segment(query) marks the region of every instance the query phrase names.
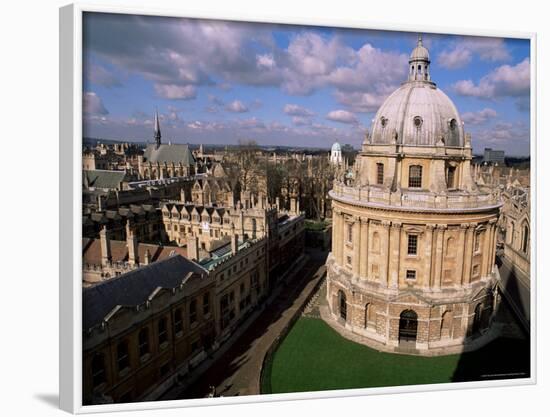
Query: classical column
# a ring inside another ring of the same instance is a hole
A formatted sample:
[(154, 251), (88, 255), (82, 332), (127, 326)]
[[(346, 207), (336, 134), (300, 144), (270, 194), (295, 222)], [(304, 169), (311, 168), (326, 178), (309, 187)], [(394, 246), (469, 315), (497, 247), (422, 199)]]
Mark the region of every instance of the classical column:
[(345, 237), (343, 232), (344, 227), (343, 214), (341, 210), (336, 213), (337, 223), (336, 221), (337, 226), (336, 239), (336, 260), (339, 266), (343, 266), (343, 246)]
[(384, 259), (385, 265), (380, 265), (380, 270), (384, 274), (380, 281), (384, 283), (384, 286), (389, 286), (390, 282), (389, 272), (390, 242), (390, 221), (382, 221), (380, 223), (384, 230), (383, 236), (381, 236), (380, 241), (380, 245), (381, 255), (386, 255), (381, 257), (381, 259)]
[(432, 224), (427, 224), (426, 227), (425, 240), (424, 238), (425, 244), (425, 258), (426, 274), (424, 278), (423, 286), (427, 286), (427, 287), (431, 286), (432, 266), (432, 261), (433, 239), (433, 232), (436, 225)]
[(473, 241), (476, 224), (469, 224), (463, 226), (467, 226), (466, 236), (464, 248), (464, 258), (463, 277), (462, 281), (463, 285), (471, 283), (472, 253), (473, 255)]
[(464, 267), (465, 249), (465, 245), (467, 234), (468, 224), (460, 224), (460, 230), (459, 239), (457, 244), (456, 263), (456, 270), (459, 275), (458, 278), (460, 286), (463, 284), (464, 276)]
[(336, 251), (337, 233), (337, 210), (335, 209), (333, 210), (332, 221), (333, 219), (332, 226), (332, 245), (331, 243), (332, 249), (332, 254), (335, 260), (337, 255)]
[(388, 257), (388, 279), (390, 283), (390, 288), (397, 288), (399, 279), (400, 251), (401, 237), (402, 223), (398, 222), (392, 222), (391, 224)]
[(433, 274), (433, 288), (438, 289), (441, 287), (442, 270), (443, 260), (443, 245), (445, 229), (448, 227), (442, 224), (437, 224), (436, 235), (435, 260), (435, 264)]
[(482, 278), (486, 276), (489, 262), (490, 254), (490, 250), (491, 230), (491, 224), (487, 223), (484, 230), (483, 239), (480, 239), (480, 249), (482, 256), (480, 273)]
[(360, 264), (361, 244), (361, 222), (359, 216), (354, 216), (353, 219), (354, 222), (352, 226), (352, 238), (353, 250), (352, 269), (354, 277), (360, 275)]
[(359, 274), (362, 278), (366, 278), (368, 274), (368, 262), (369, 246), (368, 248), (369, 241), (368, 237), (369, 229), (369, 223), (368, 219), (363, 218), (360, 222), (360, 261)]
[(486, 275), (490, 275), (492, 271), (493, 266), (495, 262), (496, 237), (497, 227), (496, 222), (497, 224), (497, 219), (491, 219), (489, 222), (489, 232), (490, 230), (488, 241), (488, 248), (487, 246), (488, 254), (488, 259), (487, 266)]

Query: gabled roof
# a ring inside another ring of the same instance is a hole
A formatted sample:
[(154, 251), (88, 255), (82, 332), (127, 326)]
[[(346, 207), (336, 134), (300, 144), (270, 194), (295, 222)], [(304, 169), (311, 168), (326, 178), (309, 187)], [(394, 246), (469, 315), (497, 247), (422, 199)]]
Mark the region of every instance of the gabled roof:
[(94, 286), (83, 289), (83, 330), (89, 329), (101, 323), (112, 310), (118, 306), (136, 306), (144, 303), (157, 288), (175, 288), (179, 286), (190, 272), (197, 274), (184, 284), (191, 286), (193, 284), (199, 285), (205, 281), (206, 271), (197, 264), (179, 255), (175, 255), (165, 260), (140, 268)]
[(121, 182), (128, 182), (127, 173), (124, 171), (96, 170), (83, 170), (83, 184), (87, 184), (88, 187), (106, 189), (116, 189), (120, 188)]
[(158, 147), (153, 144), (149, 144), (144, 153), (144, 158), (145, 162), (157, 163), (177, 164), (181, 163), (185, 166), (195, 166), (195, 160), (187, 145), (179, 144), (162, 144)]

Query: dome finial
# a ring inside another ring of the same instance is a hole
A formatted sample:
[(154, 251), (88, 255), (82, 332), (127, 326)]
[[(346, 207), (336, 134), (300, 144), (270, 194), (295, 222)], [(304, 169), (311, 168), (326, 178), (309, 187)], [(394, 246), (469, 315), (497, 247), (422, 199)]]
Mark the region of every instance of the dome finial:
[(418, 33), (418, 39), (417, 44), (418, 46), (422, 46), (423, 45), (422, 42), (422, 34), (420, 33)]

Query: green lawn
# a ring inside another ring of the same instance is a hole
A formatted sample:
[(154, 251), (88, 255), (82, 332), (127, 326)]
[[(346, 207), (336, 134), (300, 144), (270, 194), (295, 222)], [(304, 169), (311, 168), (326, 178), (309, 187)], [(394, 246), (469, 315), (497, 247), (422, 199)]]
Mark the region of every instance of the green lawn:
[(262, 393), (277, 393), (391, 386), (418, 384), (443, 383), (455, 381), (466, 381), (505, 378), (494, 374), (525, 372), (525, 374), (505, 377), (528, 377), (529, 367), (529, 349), (528, 342), (515, 339), (499, 339), (477, 351), (465, 354), (435, 357), (423, 357), (384, 353), (369, 348), (343, 338), (320, 319), (302, 317), (296, 323), (273, 356), (273, 362), (267, 363), (262, 382)]

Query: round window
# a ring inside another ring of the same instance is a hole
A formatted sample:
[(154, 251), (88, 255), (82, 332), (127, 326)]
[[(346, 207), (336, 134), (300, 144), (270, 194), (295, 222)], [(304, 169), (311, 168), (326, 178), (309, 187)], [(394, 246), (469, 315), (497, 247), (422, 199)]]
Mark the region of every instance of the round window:
[(419, 116), (417, 116), (413, 118), (413, 121), (414, 125), (416, 128), (420, 128), (423, 122), (422, 118)]
[(384, 117), (381, 117), (380, 122), (381, 122), (381, 126), (383, 127), (387, 127), (386, 126), (388, 122), (388, 119)]

